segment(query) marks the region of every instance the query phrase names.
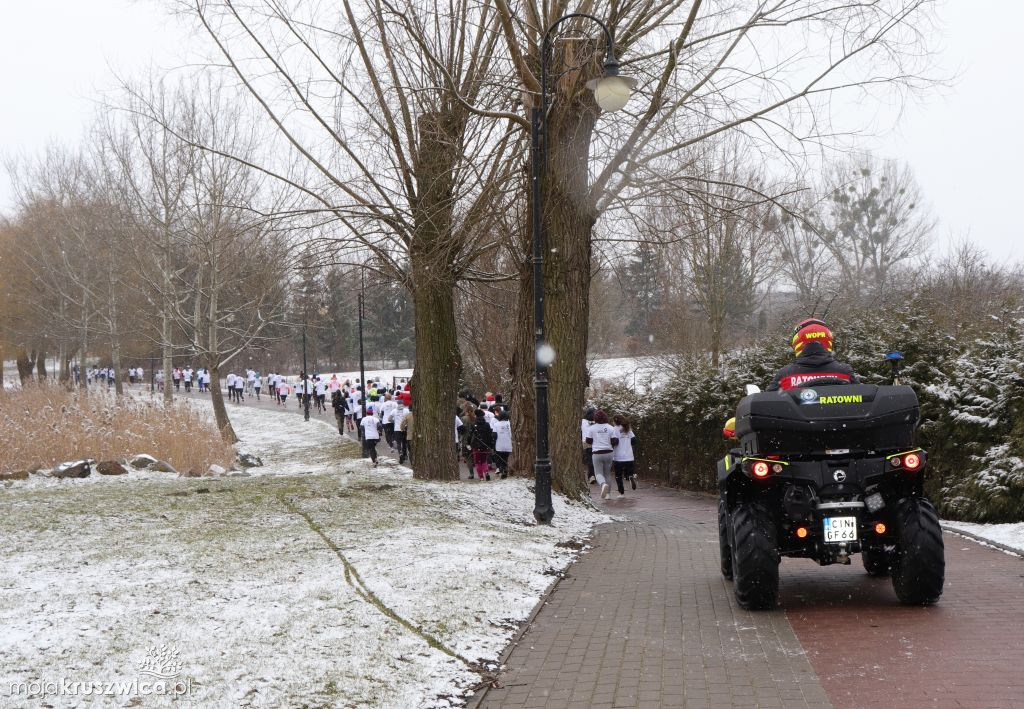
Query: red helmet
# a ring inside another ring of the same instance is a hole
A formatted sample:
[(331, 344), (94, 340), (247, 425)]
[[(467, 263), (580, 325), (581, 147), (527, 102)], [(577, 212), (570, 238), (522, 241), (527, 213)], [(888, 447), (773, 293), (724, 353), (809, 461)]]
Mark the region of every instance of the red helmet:
[(791, 342), (795, 354), (799, 356), (807, 344), (814, 342), (820, 342), (829, 353), (833, 350), (833, 336), (831, 331), (821, 320), (813, 319), (804, 320), (797, 324)]

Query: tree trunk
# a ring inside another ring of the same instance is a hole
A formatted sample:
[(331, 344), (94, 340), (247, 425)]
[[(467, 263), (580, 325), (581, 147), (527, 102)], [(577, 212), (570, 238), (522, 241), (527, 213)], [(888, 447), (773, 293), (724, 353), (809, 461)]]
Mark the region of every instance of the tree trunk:
[(67, 352), (67, 345), (61, 345), (59, 382), (66, 387), (73, 388), (74, 384), (72, 380), (71, 362), (74, 360), (74, 352)]
[(82, 315), (79, 333), (79, 362), (80, 374), (79, 385), (82, 390), (86, 392), (88, 386), (86, 374), (87, 369), (88, 339), (89, 318), (88, 311), (88, 292), (83, 288), (82, 299)]
[(20, 384), (24, 387), (31, 378), (34, 366), (34, 359), (24, 347), (18, 347), (16, 357), (16, 361), (19, 377)]
[(116, 334), (112, 336), (111, 347), (111, 351), (112, 367), (114, 371), (115, 385), (115, 392), (118, 399), (124, 395), (123, 378), (121, 363), (121, 350), (119, 340)]
[(713, 368), (717, 369), (720, 364), (720, 359), (722, 336), (722, 324), (718, 322), (709, 322), (711, 333), (711, 363)]
[(461, 362), (455, 318), (453, 257), (460, 249), (452, 234), (452, 214), (454, 206), (454, 162), (460, 158), (451, 146), (458, 145), (465, 124), (451, 111), (423, 113), (418, 120), (419, 132), (417, 150), (414, 163), (418, 194), (412, 209), (415, 228), (409, 258), (415, 316), (416, 364), (413, 397), (415, 420), (413, 435), (413, 475), (419, 479), (456, 480), (459, 475), (454, 443), (454, 418)]
[(165, 406), (171, 406), (173, 399), (172, 374), (173, 370), (172, 325), (171, 315), (173, 307), (173, 302), (171, 294), (173, 285), (171, 270), (171, 240), (170, 229), (165, 225), (163, 239), (163, 255), (162, 270), (163, 284), (162, 293), (161, 330), (162, 368), (164, 383), (162, 398)]
[(429, 271), (421, 274), (413, 264), (414, 281), (419, 275), (428, 285), (414, 287), (416, 353), (415, 386), (412, 391), (415, 420), (413, 435), (413, 449), (416, 453), (413, 465), (414, 477), (421, 479), (442, 480), (457, 480), (459, 475), (454, 443), (454, 418), (461, 364), (455, 320), (454, 280), (438, 284), (437, 274)]
[(532, 263), (529, 254), (529, 238), (528, 233), (522, 264), (520, 269), (516, 324), (512, 357), (510, 365), (512, 380), (509, 394), (510, 422), (515, 444), (509, 463), (510, 472), (515, 475), (532, 476), (536, 452), (536, 400), (534, 388), (535, 371)]
[(40, 383), (46, 383), (48, 376), (46, 365), (46, 353), (44, 349), (43, 351), (38, 352), (36, 358), (36, 366), (37, 378)]
[(165, 406), (171, 406), (173, 399), (173, 379), (172, 375), (173, 371), (171, 337), (171, 319), (166, 309), (162, 315), (162, 370), (164, 383), (162, 397)]
[[(234, 431), (226, 410), (220, 380), (219, 367), (215, 357), (211, 356), (209, 360), (210, 386), (211, 399), (217, 427), (225, 441), (231, 444), (237, 443), (239, 439)], [(165, 390), (168, 385), (165, 381)]]
[(551, 138), (543, 180), (544, 262), (546, 340), (555, 350), (555, 359), (549, 370), (549, 424), (553, 490), (575, 499), (586, 497), (588, 489), (582, 468), (579, 430), (588, 378), (586, 367), (591, 271), (591, 237), (597, 214), (589, 194), (588, 158), (597, 109), (589, 93), (555, 99), (556, 112), (550, 116), (548, 130)]

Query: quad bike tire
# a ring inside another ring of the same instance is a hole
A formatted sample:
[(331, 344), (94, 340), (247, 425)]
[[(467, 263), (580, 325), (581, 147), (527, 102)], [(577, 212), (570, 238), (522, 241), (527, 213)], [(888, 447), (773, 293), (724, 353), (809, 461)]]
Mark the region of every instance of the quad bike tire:
[(732, 542), (731, 551), (735, 597), (740, 607), (750, 610), (765, 610), (773, 608), (777, 604), (779, 587), (779, 567), (780, 557), (778, 553), (775, 522), (769, 510), (762, 502), (744, 501), (737, 505), (730, 515), (732, 527)]
[(729, 539), (729, 530), (728, 526), (729, 522), (725, 500), (720, 500), (718, 508), (718, 524), (720, 555), (721, 573), (726, 580), (733, 580), (733, 569), (732, 554)]
[(922, 498), (904, 498), (897, 504), (895, 513), (896, 529), (898, 539), (892, 565), (892, 582), (894, 590), (900, 602), (909, 605), (932, 605), (941, 597), (944, 580), (944, 548), (938, 516), (930, 502)]
[(895, 549), (891, 547), (879, 546), (868, 546), (861, 553), (862, 560), (865, 570), (868, 575), (881, 578), (890, 576), (895, 554)]

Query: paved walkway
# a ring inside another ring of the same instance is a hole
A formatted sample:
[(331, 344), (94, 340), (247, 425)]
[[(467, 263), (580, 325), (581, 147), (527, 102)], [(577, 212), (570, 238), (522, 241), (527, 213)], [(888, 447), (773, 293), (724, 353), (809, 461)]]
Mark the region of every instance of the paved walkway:
[(1024, 561), (947, 533), (947, 585), (939, 605), (929, 608), (899, 606), (887, 579), (868, 578), (861, 565), (820, 567), (810, 560), (783, 560), (780, 610), (750, 613), (736, 607), (731, 586), (719, 572), (715, 499), (656, 489), (642, 489), (633, 496), (600, 504), (622, 520), (597, 528), (591, 549), (568, 570), (519, 642), (511, 648), (497, 686), (475, 700), (483, 707), (853, 707), (1024, 707), (1024, 642)]

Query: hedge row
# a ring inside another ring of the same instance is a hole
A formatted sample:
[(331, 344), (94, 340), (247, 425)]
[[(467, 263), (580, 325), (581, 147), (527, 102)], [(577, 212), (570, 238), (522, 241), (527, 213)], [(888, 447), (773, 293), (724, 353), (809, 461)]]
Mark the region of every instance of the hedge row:
[[(1020, 312), (995, 314), (978, 335), (966, 338), (942, 331), (926, 313), (912, 302), (891, 309), (833, 321), (837, 357), (849, 362), (865, 383), (886, 384), (891, 373), (883, 354), (898, 349), (905, 354), (903, 382), (914, 387), (921, 402), (922, 420), (916, 442), (929, 451), (930, 473), (928, 492), (944, 517), (979, 522), (1024, 521), (1024, 318)], [(593, 403), (611, 412), (631, 414), (638, 438), (636, 467), (645, 478), (688, 489), (710, 491), (715, 489), (715, 463), (729, 448), (721, 436), (722, 423), (730, 417), (748, 382), (764, 387), (777, 369), (790, 360), (787, 334), (781, 333), (759, 345), (730, 353), (717, 370), (700, 357), (680, 358), (666, 382), (648, 383), (642, 396), (626, 386), (612, 387), (595, 394)]]

